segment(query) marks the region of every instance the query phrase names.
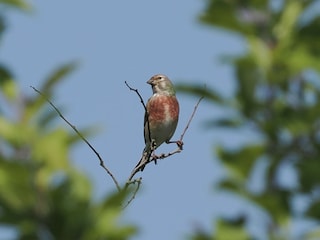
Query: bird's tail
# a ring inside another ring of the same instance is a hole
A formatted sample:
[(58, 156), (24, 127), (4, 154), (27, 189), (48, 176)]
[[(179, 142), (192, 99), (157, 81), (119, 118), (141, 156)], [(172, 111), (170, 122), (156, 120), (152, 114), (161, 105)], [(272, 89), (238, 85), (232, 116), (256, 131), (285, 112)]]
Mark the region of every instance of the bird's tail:
[(145, 167), (145, 166), (148, 162), (151, 156), (151, 151), (143, 151), (142, 157), (141, 158), (137, 165), (135, 166), (134, 171), (138, 172), (139, 171), (143, 171)]
[(130, 182), (133, 177), (137, 172), (142, 171), (143, 171), (146, 165), (149, 161), (151, 156), (151, 152), (150, 150), (148, 151), (144, 150), (142, 154), (142, 156), (140, 160), (131, 173), (130, 178), (129, 176), (128, 182)]

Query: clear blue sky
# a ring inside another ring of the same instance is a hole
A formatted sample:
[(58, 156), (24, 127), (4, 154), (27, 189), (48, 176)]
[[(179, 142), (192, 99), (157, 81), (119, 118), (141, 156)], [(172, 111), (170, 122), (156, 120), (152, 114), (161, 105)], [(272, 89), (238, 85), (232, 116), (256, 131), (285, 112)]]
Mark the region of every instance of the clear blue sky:
[[(162, 0), (119, 1), (68, 1), (57, 0), (53, 1), (33, 1), (34, 11), (29, 15), (18, 12), (8, 12), (8, 27), (1, 46), (1, 58), (14, 72), (23, 92), (29, 95), (35, 94), (29, 86), (39, 87), (46, 76), (56, 67), (72, 60), (77, 60), (81, 63), (78, 70), (59, 86), (54, 102), (59, 106), (63, 106), (65, 116), (79, 128), (92, 125), (101, 126), (103, 130), (90, 141), (102, 156), (119, 181), (124, 182), (139, 159), (143, 148), (142, 124), (144, 111), (136, 95), (125, 87), (124, 81), (139, 89), (145, 99), (151, 96), (151, 87), (145, 83), (153, 74), (163, 73), (169, 76), (174, 83), (202, 83), (215, 88), (223, 95), (229, 96), (234, 88), (232, 68), (219, 62), (218, 56), (222, 54), (235, 54), (243, 51), (244, 45), (240, 38), (200, 24), (197, 19), (204, 7), (204, 1), (189, 0), (181, 1)], [(150, 164), (140, 176), (144, 177), (142, 188), (134, 202), (125, 210), (123, 221), (133, 223), (140, 227), (141, 231), (135, 239), (147, 240), (152, 239), (183, 239), (197, 228), (212, 229), (213, 217), (223, 212), (233, 212), (234, 206), (222, 196), (215, 195), (213, 191), (213, 182), (223, 175), (222, 170), (214, 156), (213, 143), (227, 143), (231, 145), (239, 143), (239, 137), (220, 131), (208, 131), (203, 125), (205, 121), (222, 113), (224, 109), (219, 109), (204, 101), (200, 106), (196, 116), (185, 137), (185, 148), (183, 152), (161, 162), (157, 165)], [(98, 198), (115, 189), (112, 181), (99, 165), (98, 159), (83, 142), (73, 149), (72, 158), (75, 164), (93, 179), (95, 197)], [(178, 94), (181, 108), (180, 122), (174, 138), (179, 138), (197, 99)], [(174, 146), (162, 146), (158, 152), (170, 151)]]

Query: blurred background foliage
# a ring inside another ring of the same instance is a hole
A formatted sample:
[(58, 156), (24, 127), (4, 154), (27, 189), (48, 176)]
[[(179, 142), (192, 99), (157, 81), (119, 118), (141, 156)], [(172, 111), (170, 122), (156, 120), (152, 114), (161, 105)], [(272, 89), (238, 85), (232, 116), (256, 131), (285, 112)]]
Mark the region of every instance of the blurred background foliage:
[[(300, 232), (296, 239), (320, 239), (320, 101), (320, 80), (319, 76), (320, 64), (320, 18), (315, 6), (319, 0), (206, 0), (206, 6), (200, 18), (204, 24), (230, 32), (235, 36), (243, 38), (248, 46), (245, 53), (239, 56), (224, 56), (223, 60), (233, 66), (236, 89), (232, 98), (225, 98), (213, 89), (204, 89), (198, 85), (179, 85), (178, 90), (191, 95), (204, 96), (214, 106), (218, 105), (233, 113), (217, 119), (210, 119), (210, 131), (220, 128), (232, 131), (236, 134), (239, 129), (246, 129), (257, 136), (254, 141), (248, 141), (237, 148), (229, 148), (223, 145), (216, 147), (216, 153), (227, 171), (227, 175), (215, 186), (215, 194), (229, 192), (231, 198), (244, 200), (255, 208), (264, 220), (264, 239), (293, 239), (294, 221), (305, 221), (308, 228)], [(117, 192), (109, 194), (97, 202), (92, 200), (91, 183), (87, 177), (77, 170), (70, 160), (70, 148), (81, 140), (75, 134), (55, 122), (57, 116), (39, 94), (29, 97), (21, 93), (12, 69), (0, 62), (0, 225), (16, 230), (16, 239), (128, 239), (136, 233), (135, 226), (118, 223), (122, 213), (121, 204), (126, 200), (126, 194)], [(249, 214), (244, 210), (233, 218), (223, 216), (215, 222), (212, 232), (196, 231), (190, 239), (258, 239), (251, 227)], [(61, 81), (77, 67), (73, 61), (58, 68), (46, 78), (40, 90), (49, 97), (54, 97), (54, 90)], [(0, 37), (5, 31), (5, 14), (12, 9), (27, 11), (32, 8), (23, 0), (0, 0)], [(88, 129), (80, 129), (87, 136), (92, 132)], [(258, 182), (258, 186), (252, 186)]]
[[(67, 130), (66, 126), (61, 120), (57, 121), (58, 116), (46, 102), (43, 97), (35, 92), (32, 97), (26, 96), (20, 91), (12, 70), (1, 61), (0, 66), (0, 199), (0, 222), (2, 231), (9, 229), (15, 233), (15, 239), (127, 239), (136, 232), (136, 227), (129, 225), (120, 224), (119, 221), (122, 211), (121, 203), (126, 199), (126, 194), (117, 192), (111, 193), (98, 201), (92, 199), (92, 185), (87, 176), (77, 170), (70, 160), (70, 152), (72, 147), (81, 141), (77, 135), (72, 131)], [(48, 97), (53, 98), (56, 86), (67, 77), (76, 68), (76, 64), (72, 62), (63, 65), (54, 70), (43, 82), (39, 90)], [(23, 11), (30, 10), (30, 6), (24, 0), (0, 0), (0, 36), (5, 32), (5, 14), (14, 9), (19, 9)], [(80, 131), (86, 136), (91, 135), (92, 129), (88, 127)]]
[[(257, 135), (251, 142), (250, 139), (236, 148), (221, 145), (216, 147), (217, 156), (227, 171), (226, 176), (215, 186), (216, 194), (228, 192), (233, 197), (255, 207), (257, 214), (262, 212), (261, 216), (264, 224), (264, 232), (254, 233), (250, 227), (250, 216), (245, 210), (233, 218), (223, 216), (216, 223), (213, 233), (200, 232), (193, 235), (192, 239), (320, 239), (320, 93), (320, 80), (319, 76), (320, 66), (320, 6), (319, 1), (305, 0), (207, 0), (205, 9), (199, 18), (203, 23), (230, 33), (245, 40), (247, 48), (241, 56), (223, 56), (222, 60), (233, 66), (236, 89), (231, 98), (225, 98), (212, 89), (205, 89), (196, 85), (179, 85), (179, 91), (194, 95), (205, 95), (207, 100), (215, 106), (219, 106), (232, 113), (216, 119), (210, 119), (210, 130), (214, 133), (215, 129), (222, 128), (238, 134), (238, 130), (242, 129), (241, 133), (248, 132), (248, 136)], [(299, 232), (294, 229), (298, 221), (305, 226)]]

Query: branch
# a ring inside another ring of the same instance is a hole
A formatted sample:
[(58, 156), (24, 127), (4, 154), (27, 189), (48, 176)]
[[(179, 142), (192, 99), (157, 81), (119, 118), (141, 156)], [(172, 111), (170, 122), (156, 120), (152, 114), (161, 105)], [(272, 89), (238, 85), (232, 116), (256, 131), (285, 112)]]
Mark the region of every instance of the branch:
[(132, 91), (136, 92), (136, 93), (138, 96), (142, 105), (143, 105), (145, 112), (145, 118), (147, 123), (148, 129), (148, 133), (149, 141), (152, 142), (151, 135), (150, 127), (149, 118), (149, 114), (146, 106), (143, 99), (138, 90), (139, 89), (135, 89), (130, 86), (129, 85), (125, 80), (125, 82), (126, 86)]
[(187, 131), (195, 114), (200, 103), (203, 99), (205, 97), (201, 96), (203, 97), (200, 97), (194, 108), (194, 109), (191, 115), (185, 128), (183, 132), (180, 137), (180, 138), (181, 143), (183, 139), (185, 134)]
[(131, 197), (123, 208), (124, 209), (134, 200), (139, 189), (141, 184), (142, 184), (142, 179), (140, 176), (140, 178), (133, 180), (135, 181), (128, 182), (126, 183), (125, 188), (126, 190), (127, 188), (130, 184), (133, 184), (137, 183), (137, 186)]
[(45, 99), (54, 109), (63, 120), (74, 130), (77, 134), (89, 147), (95, 154), (98, 158), (100, 162), (100, 165), (107, 173), (112, 179), (117, 188), (118, 192), (119, 191), (121, 190), (120, 186), (118, 182), (112, 173), (105, 165), (103, 160), (100, 155), (95, 149), (82, 134), (78, 131), (76, 127), (69, 122), (62, 114), (59, 110), (44, 94), (34, 87), (33, 86), (29, 86)]

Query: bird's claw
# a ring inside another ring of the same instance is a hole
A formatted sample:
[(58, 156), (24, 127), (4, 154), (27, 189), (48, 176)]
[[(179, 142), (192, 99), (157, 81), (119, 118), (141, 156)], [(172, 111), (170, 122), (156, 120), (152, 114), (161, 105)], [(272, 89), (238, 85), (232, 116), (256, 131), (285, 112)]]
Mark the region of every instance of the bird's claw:
[(176, 142), (176, 143), (179, 148), (179, 149), (183, 150), (183, 145), (184, 145), (183, 141), (179, 140), (177, 141)]

